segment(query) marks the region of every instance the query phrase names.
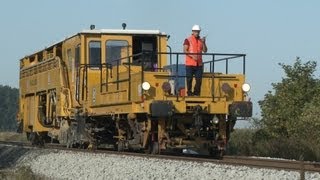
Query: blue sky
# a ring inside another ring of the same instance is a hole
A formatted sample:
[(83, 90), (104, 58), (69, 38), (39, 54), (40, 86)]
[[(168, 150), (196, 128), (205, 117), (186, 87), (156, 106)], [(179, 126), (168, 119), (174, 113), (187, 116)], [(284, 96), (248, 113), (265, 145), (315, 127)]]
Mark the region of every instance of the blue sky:
[[(320, 25), (319, 21), (320, 13), (320, 1), (312, 0), (307, 1), (289, 0), (270, 0), (266, 1), (248, 0), (230, 0), (226, 1), (210, 0), (197, 1), (179, 0), (161, 0), (157, 1), (147, 0), (106, 0), (97, 1), (71, 0), (65, 1), (61, 0), (49, 1), (32, 0), (26, 1), (11, 0), (1, 2), (0, 11), (0, 36), (1, 40), (0, 47), (1, 58), (0, 75), (0, 84), (18, 87), (19, 59), (26, 55), (84, 29), (88, 29), (91, 24), (95, 24), (97, 29), (102, 28), (121, 28), (121, 23), (126, 21), (128, 29), (158, 29), (171, 35), (169, 42), (175, 51), (181, 51), (184, 38), (190, 34), (190, 29), (193, 24), (200, 24), (208, 36), (207, 41), (209, 52), (230, 53), (247, 53), (247, 81), (253, 86), (250, 95), (255, 105), (255, 115), (259, 115), (257, 101), (262, 99), (265, 93), (272, 88), (270, 83), (280, 81), (283, 73), (278, 63), (292, 64), (297, 56), (301, 57), (304, 61), (310, 60), (319, 61), (320, 57)], [(317, 73), (319, 76), (319, 67)]]

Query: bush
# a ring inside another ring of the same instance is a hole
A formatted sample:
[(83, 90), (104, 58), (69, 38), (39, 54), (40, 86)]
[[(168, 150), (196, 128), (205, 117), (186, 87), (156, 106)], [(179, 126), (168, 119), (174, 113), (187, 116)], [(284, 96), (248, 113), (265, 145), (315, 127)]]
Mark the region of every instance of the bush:
[(17, 127), (16, 117), (18, 110), (18, 101), (19, 93), (18, 89), (9, 87), (10, 86), (4, 86), (0, 85), (0, 131), (15, 131)]
[(231, 136), (229, 141), (227, 150), (227, 154), (234, 155), (242, 155), (244, 156), (253, 154), (252, 153), (252, 139), (255, 132), (254, 130), (250, 129), (235, 129), (233, 133), (231, 133)]
[(285, 137), (277, 138), (273, 138), (266, 133), (263, 129), (258, 130), (250, 129), (236, 129), (231, 135), (228, 145), (227, 155), (248, 156), (254, 156), (269, 157), (291, 159), (300, 160), (300, 158), (310, 161), (320, 161), (320, 146), (312, 136), (308, 139), (301, 139), (298, 137), (291, 137), (289, 138)]
[(36, 176), (29, 167), (20, 167), (14, 170), (1, 170), (0, 173), (0, 179), (7, 180), (15, 179), (16, 180), (30, 180), (28, 179), (37, 180), (43, 180), (47, 178)]

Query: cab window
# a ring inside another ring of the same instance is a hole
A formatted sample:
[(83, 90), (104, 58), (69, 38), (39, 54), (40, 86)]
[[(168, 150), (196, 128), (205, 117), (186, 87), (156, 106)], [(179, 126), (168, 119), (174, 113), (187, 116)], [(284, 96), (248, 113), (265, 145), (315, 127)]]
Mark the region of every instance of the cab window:
[[(113, 66), (117, 65), (117, 62), (119, 62), (120, 65), (121, 63), (122, 62), (128, 62), (128, 59), (121, 59), (129, 56), (129, 53), (128, 42), (123, 40), (110, 40), (106, 41), (106, 64), (112, 65)], [(118, 59), (119, 61), (117, 61)]]
[(99, 41), (93, 41), (89, 42), (89, 61), (90, 67), (99, 67), (101, 63), (101, 42)]
[(77, 69), (80, 65), (80, 55), (81, 57), (80, 50), (80, 44), (76, 46), (75, 51), (75, 68)]

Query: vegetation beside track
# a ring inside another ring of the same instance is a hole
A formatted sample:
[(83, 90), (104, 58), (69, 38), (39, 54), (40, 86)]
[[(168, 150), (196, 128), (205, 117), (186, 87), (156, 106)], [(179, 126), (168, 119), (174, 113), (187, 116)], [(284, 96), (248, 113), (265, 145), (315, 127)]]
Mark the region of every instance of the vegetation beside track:
[(267, 92), (264, 97), (259, 103), (261, 110), (261, 119), (255, 118), (251, 119), (252, 128), (235, 130), (231, 137), (229, 145), (229, 154), (235, 155), (254, 156), (263, 156), (283, 158), (294, 159), (302, 159), (312, 161), (320, 161), (320, 78), (315, 76), (317, 64), (314, 60), (303, 63), (301, 59), (297, 58), (293, 65), (280, 64), (284, 72), (284, 76), (280, 82), (276, 83), (272, 83), (272, 90)]

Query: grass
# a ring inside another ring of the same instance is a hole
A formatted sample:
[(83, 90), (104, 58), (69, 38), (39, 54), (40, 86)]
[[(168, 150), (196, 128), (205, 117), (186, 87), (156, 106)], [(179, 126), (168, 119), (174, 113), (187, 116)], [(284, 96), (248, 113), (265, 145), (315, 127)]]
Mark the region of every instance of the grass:
[[(40, 180), (49, 179), (34, 174), (31, 169), (32, 168), (25, 166), (21, 166), (23, 167), (19, 167), (11, 169), (0, 169), (0, 180)], [(27, 140), (26, 135), (25, 133), (7, 132), (0, 132), (0, 141), (13, 141), (26, 142)]]
[(0, 141), (17, 141), (26, 142), (27, 140), (26, 135), (24, 133), (8, 132), (0, 132)]
[(7, 180), (43, 180), (47, 178), (40, 177), (35, 175), (29, 167), (19, 167), (19, 168), (12, 170), (0, 170), (0, 179)]

